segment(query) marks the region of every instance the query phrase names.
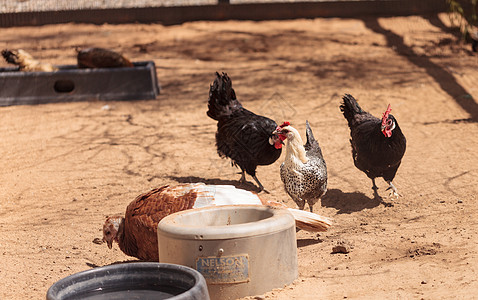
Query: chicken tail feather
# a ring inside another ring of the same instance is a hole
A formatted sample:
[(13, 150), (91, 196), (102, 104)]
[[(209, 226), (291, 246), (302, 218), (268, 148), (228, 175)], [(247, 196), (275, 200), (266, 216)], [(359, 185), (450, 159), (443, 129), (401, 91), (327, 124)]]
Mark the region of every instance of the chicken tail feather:
[(207, 115), (211, 118), (215, 120), (220, 120), (221, 118), (229, 116), (233, 110), (242, 107), (240, 103), (236, 98), (235, 92), (232, 86), (231, 78), (225, 73), (220, 74), (216, 71), (216, 78), (210, 87), (208, 104), (208, 108)]
[(304, 146), (305, 149), (308, 153), (308, 155), (313, 154), (322, 157), (322, 154), (321, 149), (318, 142), (315, 138), (309, 123), (307, 119), (306, 121), (306, 136), (307, 140), (305, 145)]
[(353, 126), (355, 119), (355, 115), (357, 114), (361, 114), (365, 113), (359, 105), (355, 98), (351, 95), (346, 93), (343, 97), (343, 102), (340, 106), (340, 110), (342, 111), (345, 118), (347, 119), (349, 126)]
[(312, 232), (321, 232), (326, 231), (332, 224), (332, 219), (313, 213), (306, 211), (290, 208), (287, 209), (291, 212), (296, 222), (296, 227), (300, 229)]

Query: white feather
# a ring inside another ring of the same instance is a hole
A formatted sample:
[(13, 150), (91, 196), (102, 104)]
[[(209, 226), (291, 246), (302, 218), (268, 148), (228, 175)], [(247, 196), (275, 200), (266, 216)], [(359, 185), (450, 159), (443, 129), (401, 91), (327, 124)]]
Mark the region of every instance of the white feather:
[(198, 196), (194, 205), (193, 208), (197, 208), (209, 206), (230, 205), (263, 205), (257, 194), (244, 190), (238, 189), (231, 185), (212, 185), (198, 184), (197, 189)]
[(191, 184), (191, 188), (195, 190), (197, 194), (197, 197), (193, 208), (198, 208), (211, 206), (230, 205), (265, 205), (277, 209), (287, 209), (294, 217), (296, 221), (296, 226), (301, 229), (314, 232), (325, 231), (332, 225), (331, 219), (309, 212), (295, 209), (287, 207), (285, 204), (269, 201), (262, 201), (257, 194), (246, 190), (239, 189), (231, 185), (206, 185), (202, 183)]

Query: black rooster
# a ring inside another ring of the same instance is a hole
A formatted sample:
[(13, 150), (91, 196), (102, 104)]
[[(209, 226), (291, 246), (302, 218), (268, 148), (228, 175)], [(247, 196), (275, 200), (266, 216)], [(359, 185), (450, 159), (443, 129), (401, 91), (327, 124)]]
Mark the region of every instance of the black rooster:
[(374, 178), (381, 177), (388, 183), (391, 190), (390, 196), (399, 196), (398, 192), (392, 182), (400, 165), (406, 149), (406, 139), (399, 126), (395, 118), (390, 113), (391, 109), (390, 104), (381, 119), (380, 119), (362, 110), (352, 95), (345, 94), (342, 105), (340, 107), (351, 131), (351, 141), (353, 159), (356, 167), (372, 179), (375, 198), (379, 198)]
[(273, 133), (277, 126), (276, 122), (264, 116), (257, 115), (243, 107), (236, 97), (231, 80), (226, 73), (220, 74), (216, 72), (216, 78), (210, 87), (207, 114), (212, 119), (217, 120), (216, 144), (218, 153), (221, 157), (227, 157), (231, 159), (233, 163), (241, 168), (242, 174), (240, 181), (241, 183), (245, 182), (245, 172), (253, 177), (259, 186), (261, 192), (265, 189), (256, 176), (256, 167), (259, 165), (268, 165), (274, 163), (280, 156), (283, 143), (280, 137)]

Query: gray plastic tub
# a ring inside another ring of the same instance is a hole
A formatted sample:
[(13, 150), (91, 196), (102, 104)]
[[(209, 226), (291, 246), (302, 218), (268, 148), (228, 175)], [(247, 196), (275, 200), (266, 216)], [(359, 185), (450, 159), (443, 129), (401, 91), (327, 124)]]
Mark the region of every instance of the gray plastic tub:
[(151, 262), (143, 263), (125, 263), (101, 267), (77, 273), (62, 279), (52, 285), (47, 292), (46, 300), (89, 300), (112, 299), (118, 300), (129, 299), (140, 299), (144, 300), (153, 299), (157, 300), (161, 299), (180, 300), (209, 300), (208, 292), (204, 278), (200, 273), (193, 269), (184, 266)]
[(202, 208), (175, 213), (162, 219), (158, 225), (159, 262), (178, 264), (188, 266), (197, 270), (205, 277), (211, 299), (234, 299), (247, 296), (262, 294), (275, 288), (283, 287), (296, 279), (298, 275), (295, 221), (292, 215), (286, 210), (253, 205), (234, 205)]

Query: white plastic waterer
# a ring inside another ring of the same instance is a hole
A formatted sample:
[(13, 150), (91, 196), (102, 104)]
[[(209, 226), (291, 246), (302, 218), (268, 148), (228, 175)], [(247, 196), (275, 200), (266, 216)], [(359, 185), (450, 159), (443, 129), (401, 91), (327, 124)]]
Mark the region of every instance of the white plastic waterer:
[(236, 299), (242, 297), (262, 294), (276, 288), (281, 288), (295, 280), (298, 276), (298, 271), (295, 220), (287, 210), (270, 208), (256, 205), (233, 205), (225, 206), (209, 207), (184, 211), (173, 214), (162, 219), (158, 225), (159, 260), (163, 263), (172, 263), (188, 266), (197, 270), (205, 277), (211, 299)]

